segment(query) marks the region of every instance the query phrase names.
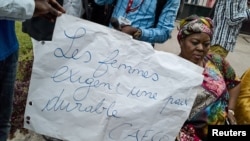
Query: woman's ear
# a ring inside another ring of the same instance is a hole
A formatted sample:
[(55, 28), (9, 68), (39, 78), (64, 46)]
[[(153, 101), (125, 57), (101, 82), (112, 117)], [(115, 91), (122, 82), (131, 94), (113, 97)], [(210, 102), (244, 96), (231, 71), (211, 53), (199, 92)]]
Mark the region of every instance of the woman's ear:
[(179, 41), (180, 47), (182, 47), (184, 43), (184, 39), (180, 39)]

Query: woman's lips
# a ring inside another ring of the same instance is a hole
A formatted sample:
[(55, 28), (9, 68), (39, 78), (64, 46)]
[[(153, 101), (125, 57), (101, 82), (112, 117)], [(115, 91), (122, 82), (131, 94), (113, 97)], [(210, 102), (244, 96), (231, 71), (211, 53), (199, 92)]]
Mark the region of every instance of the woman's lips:
[(202, 57), (202, 55), (196, 54), (193, 55), (195, 59), (201, 59)]

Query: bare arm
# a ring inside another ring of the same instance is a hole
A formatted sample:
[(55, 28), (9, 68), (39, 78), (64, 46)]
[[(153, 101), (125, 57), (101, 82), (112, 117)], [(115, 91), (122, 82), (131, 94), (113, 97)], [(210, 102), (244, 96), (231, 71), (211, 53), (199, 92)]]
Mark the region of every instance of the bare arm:
[[(238, 85), (233, 88), (229, 90), (229, 100), (228, 111), (229, 109), (228, 116), (229, 122), (232, 124), (237, 124), (237, 122), (234, 116), (234, 112), (238, 96), (239, 96), (240, 90), (240, 88), (241, 84), (239, 83)], [(232, 110), (233, 112), (229, 111)]]

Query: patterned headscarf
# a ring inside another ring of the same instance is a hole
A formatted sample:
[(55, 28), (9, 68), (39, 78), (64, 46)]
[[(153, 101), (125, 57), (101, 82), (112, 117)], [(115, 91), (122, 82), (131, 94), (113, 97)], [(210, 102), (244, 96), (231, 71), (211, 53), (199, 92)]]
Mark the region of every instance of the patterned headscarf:
[(178, 41), (179, 41), (184, 38), (192, 34), (197, 33), (207, 33), (210, 37), (212, 40), (213, 29), (213, 25), (212, 20), (208, 17), (200, 17), (196, 15), (192, 15), (186, 18), (181, 20), (180, 22), (179, 31), (177, 37)]

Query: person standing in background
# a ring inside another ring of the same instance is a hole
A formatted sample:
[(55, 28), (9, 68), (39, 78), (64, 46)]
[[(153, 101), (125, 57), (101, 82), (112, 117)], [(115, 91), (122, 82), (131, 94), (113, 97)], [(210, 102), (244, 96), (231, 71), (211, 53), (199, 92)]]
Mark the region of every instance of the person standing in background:
[(239, 34), (242, 24), (243, 21), (248, 20), (250, 19), (250, 10), (247, 5), (247, 0), (218, 0), (216, 4), (213, 20), (215, 28), (214, 27), (214, 32), (211, 44), (210, 52), (218, 54), (225, 58), (227, 56), (229, 52), (233, 52), (235, 47), (237, 38)]
[[(114, 8), (115, 2), (111, 4), (99, 5), (98, 5), (93, 1), (95, 0), (85, 0), (88, 4), (89, 7), (84, 6), (87, 7), (84, 9), (90, 9), (89, 11), (85, 13), (83, 19), (86, 19), (91, 21), (105, 26), (109, 26), (109, 24), (111, 16), (112, 13)], [(90, 16), (87, 16), (88, 15)]]
[(250, 107), (250, 66), (243, 74), (240, 79), (241, 79), (241, 87), (239, 96), (237, 100), (235, 111), (235, 117), (237, 121), (238, 124), (250, 125), (250, 111), (249, 113)]
[(23, 20), (31, 18), (33, 16), (42, 16), (48, 20), (55, 21), (55, 18), (65, 12), (63, 8), (54, 0), (11, 0), (13, 1), (7, 0), (0, 0), (0, 82), (1, 80), (0, 87), (0, 141), (7, 141), (10, 130), (11, 125), (10, 121), (12, 112), (13, 104), (14, 86), (16, 77), (16, 73), (18, 57), (18, 50), (19, 46), (15, 32), (15, 20)]
[(66, 11), (66, 15), (67, 14), (77, 17), (81, 17), (85, 11), (84, 6), (83, 8), (84, 1), (88, 1), (86, 0), (63, 0), (63, 6)]
[[(31, 38), (33, 43), (35, 42), (42, 41), (51, 41), (52, 39), (54, 29), (55, 25), (55, 22), (50, 22), (47, 20), (41, 17), (33, 17), (33, 18), (26, 20), (22, 23), (22, 30), (23, 32), (28, 34)], [(86, 11), (84, 8), (84, 4), (88, 3), (87, 0), (82, 0), (84, 1), (78, 0), (57, 0), (58, 3), (65, 9), (65, 13), (76, 17), (81, 18)], [(62, 140), (55, 138), (43, 135), (42, 137), (47, 141), (62, 141)]]
[[(109, 21), (108, 16), (109, 18), (109, 13), (103, 13), (105, 12), (111, 12), (109, 11), (112, 5), (107, 5), (103, 6), (94, 5), (94, 0), (57, 0), (58, 3), (63, 6), (66, 11), (66, 14), (92, 21), (96, 23), (98, 23), (107, 26), (107, 21)], [(54, 29), (55, 23), (52, 23), (45, 19), (40, 17), (34, 17), (28, 20), (27, 20), (22, 23), (22, 31), (27, 34), (32, 38), (38, 41), (48, 41), (52, 40), (52, 37)], [(106, 6), (109, 6), (106, 8), (110, 8), (107, 11), (105, 10)]]
[[(23, 32), (28, 34), (31, 38), (36, 40), (39, 41), (43, 40), (44, 41), (48, 41), (52, 40), (53, 31), (54, 31), (55, 22), (52, 23), (45, 19), (41, 17), (33, 17), (33, 18), (26, 20), (22, 23), (22, 30)], [(63, 6), (67, 14), (78, 17), (80, 17), (83, 15), (84, 11), (82, 1), (78, 0), (73, 1), (69, 0), (57, 0), (58, 3), (62, 6)]]
[[(160, 9), (159, 17), (160, 18), (156, 19), (157, 15), (156, 14), (157, 4), (161, 0), (117, 0), (115, 7), (111, 16), (118, 21), (118, 25), (116, 21), (116, 23), (117, 29), (132, 36), (135, 39), (151, 43), (151, 44), (158, 43), (163, 43), (168, 40), (171, 36), (172, 31), (175, 26), (175, 22), (180, 3), (180, 0), (164, 0), (162, 5), (162, 9)], [(96, 4), (101, 5), (110, 4), (114, 2), (114, 0), (95, 0)]]

